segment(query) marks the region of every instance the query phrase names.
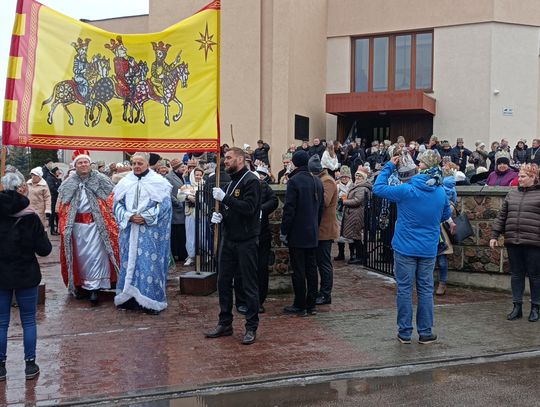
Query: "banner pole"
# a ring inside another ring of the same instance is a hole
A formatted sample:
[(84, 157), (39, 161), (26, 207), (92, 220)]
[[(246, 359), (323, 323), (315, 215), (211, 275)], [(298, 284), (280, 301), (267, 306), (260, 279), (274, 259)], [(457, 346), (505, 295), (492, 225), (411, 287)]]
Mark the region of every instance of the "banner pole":
[(230, 131), (232, 143), (232, 146), (235, 147), (235, 141), (233, 131), (233, 126), (234, 125), (230, 124)]
[[(214, 224), (213, 248), (214, 248), (213, 254), (215, 259), (218, 259), (219, 228), (219, 224)], [(220, 171), (221, 151), (218, 151), (216, 158), (215, 186), (216, 187), (220, 187)], [(215, 199), (214, 211), (219, 213), (219, 201)]]
[(7, 150), (5, 145), (2, 145), (0, 158), (1, 162), (0, 167), (0, 176), (2, 177), (5, 175), (6, 161), (7, 152), (5, 151)]

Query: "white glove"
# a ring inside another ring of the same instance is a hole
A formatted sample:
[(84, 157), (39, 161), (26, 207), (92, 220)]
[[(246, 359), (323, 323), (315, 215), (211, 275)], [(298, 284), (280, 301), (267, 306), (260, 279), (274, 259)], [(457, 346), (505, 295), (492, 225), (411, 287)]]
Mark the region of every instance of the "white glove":
[(213, 212), (211, 220), (211, 223), (216, 224), (222, 223), (223, 215), (217, 212)]
[(224, 198), (225, 197), (225, 193), (221, 188), (215, 187), (213, 189), (213, 195), (214, 199), (221, 202)]

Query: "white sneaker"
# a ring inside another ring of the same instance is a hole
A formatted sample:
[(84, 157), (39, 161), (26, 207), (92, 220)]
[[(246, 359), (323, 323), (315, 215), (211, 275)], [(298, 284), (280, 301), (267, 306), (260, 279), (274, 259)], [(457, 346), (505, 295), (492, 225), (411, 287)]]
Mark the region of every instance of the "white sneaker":
[(190, 266), (194, 264), (194, 259), (192, 257), (188, 257), (184, 264), (184, 266)]

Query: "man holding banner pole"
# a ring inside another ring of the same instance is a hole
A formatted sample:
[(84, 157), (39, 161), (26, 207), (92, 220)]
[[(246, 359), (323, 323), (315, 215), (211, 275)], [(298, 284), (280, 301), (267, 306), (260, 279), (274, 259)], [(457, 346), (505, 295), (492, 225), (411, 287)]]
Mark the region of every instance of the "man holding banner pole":
[(221, 203), (221, 213), (213, 212), (211, 222), (215, 224), (222, 224), (222, 239), (219, 254), (218, 287), (220, 311), (218, 326), (205, 334), (207, 338), (217, 338), (223, 336), (230, 336), (234, 333), (232, 325), (233, 319), (233, 282), (235, 274), (241, 276), (247, 310), (246, 315), (245, 333), (241, 343), (247, 345), (254, 343), (259, 322), (258, 312), (259, 308), (257, 263), (258, 239), (260, 228), (261, 204), (261, 188), (259, 179), (245, 167), (245, 153), (241, 148), (233, 147), (225, 154), (224, 161), (225, 169), (232, 181), (223, 188), (213, 187), (213, 197)]

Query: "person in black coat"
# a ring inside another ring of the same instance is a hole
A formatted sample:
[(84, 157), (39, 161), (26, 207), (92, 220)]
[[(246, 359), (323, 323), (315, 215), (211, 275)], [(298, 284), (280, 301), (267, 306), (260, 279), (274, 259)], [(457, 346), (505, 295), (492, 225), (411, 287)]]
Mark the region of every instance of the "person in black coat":
[(322, 156), (325, 150), (326, 150), (326, 146), (322, 143), (320, 139), (316, 138), (315, 138), (311, 147), (309, 147), (309, 152), (308, 150), (309, 157), (313, 156), (315, 154), (319, 155), (319, 158), (322, 159)]
[(469, 158), (472, 153), (470, 150), (464, 147), (464, 142), (463, 138), (457, 138), (456, 146), (452, 150), (451, 154), (451, 158), (452, 162), (459, 166), (459, 170), (462, 172), (465, 172), (466, 166)]
[(324, 204), (323, 186), (319, 178), (312, 175), (308, 170), (309, 155), (302, 151), (296, 151), (292, 158), (292, 162), (295, 168), (289, 176), (283, 210), (280, 239), (283, 243), (289, 247), (289, 260), (293, 270), (292, 278), (294, 293), (294, 300), (293, 305), (284, 308), (284, 312), (288, 314), (307, 315), (316, 313), (315, 308), (318, 285), (318, 279), (316, 259), (316, 250), (319, 238), (319, 226), (322, 216)]
[(269, 278), (268, 268), (272, 237), (269, 220), (269, 215), (277, 209), (279, 202), (277, 197), (269, 184), (270, 179), (266, 173), (258, 168), (257, 171), (261, 180), (261, 228), (259, 237), (258, 256), (259, 293), (259, 304), (260, 302), (259, 313), (265, 312), (264, 305), (268, 292)]
[(58, 197), (58, 189), (63, 181), (58, 177), (59, 169), (58, 167), (54, 167), (50, 172), (51, 175), (46, 178), (44, 177), (48, 185), (51, 196), (51, 214), (49, 220), (50, 235), (58, 235), (58, 214), (56, 211), (56, 205)]
[(257, 142), (258, 148), (255, 149), (253, 153), (253, 161), (257, 161), (258, 160), (262, 162), (268, 166), (270, 166), (269, 158), (268, 153), (270, 149), (270, 148), (269, 144), (263, 142), (263, 140), (258, 140)]
[(7, 335), (10, 319), (12, 298), (14, 294), (17, 301), (23, 329), (24, 354), (26, 363), (25, 374), (27, 379), (31, 379), (39, 375), (39, 366), (35, 363), (37, 338), (36, 321), (36, 315), (38, 292), (38, 287), (41, 280), (40, 266), (35, 255), (44, 256), (50, 254), (52, 247), (39, 217), (29, 206), (29, 200), (22, 194), (27, 192), (25, 181), (16, 174), (10, 173), (1, 178), (4, 191), (0, 192), (0, 380), (5, 380), (7, 372), (5, 366), (7, 347)]

